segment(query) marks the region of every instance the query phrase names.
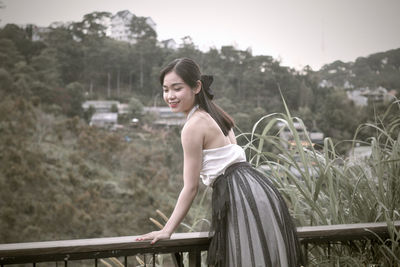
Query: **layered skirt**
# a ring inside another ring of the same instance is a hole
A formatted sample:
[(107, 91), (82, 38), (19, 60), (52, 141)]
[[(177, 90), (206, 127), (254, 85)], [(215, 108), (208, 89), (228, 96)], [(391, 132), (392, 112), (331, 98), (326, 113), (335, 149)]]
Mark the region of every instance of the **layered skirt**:
[(232, 164), (226, 171), (224, 175), (219, 176), (213, 184), (212, 203), (212, 223), (210, 232), (213, 237), (208, 252), (208, 263), (212, 266), (242, 267), (247, 266), (296, 267), (301, 265), (301, 255), (299, 243), (296, 234), (296, 230), (284, 200), (278, 191), (272, 184), (270, 180), (246, 162)]

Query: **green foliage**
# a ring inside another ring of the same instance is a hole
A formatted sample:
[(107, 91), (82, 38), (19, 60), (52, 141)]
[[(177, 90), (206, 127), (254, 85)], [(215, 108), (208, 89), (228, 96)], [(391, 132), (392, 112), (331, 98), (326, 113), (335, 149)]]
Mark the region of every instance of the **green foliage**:
[(7, 70), (13, 70), (15, 63), (22, 61), (23, 59), (20, 53), (17, 49), (15, 45), (10, 39), (0, 38), (0, 61), (1, 67), (6, 69)]
[[(400, 182), (398, 178), (400, 173), (400, 152), (399, 133), (400, 125), (398, 117), (390, 119), (385, 125), (369, 123), (360, 127), (360, 131), (365, 127), (374, 129), (376, 134), (370, 137), (369, 141), (363, 144), (371, 146), (372, 155), (366, 159), (343, 158), (338, 155), (331, 139), (325, 138), (323, 151), (318, 151), (312, 147), (305, 147), (299, 134), (294, 126), (294, 122), (300, 123), (306, 132), (302, 119), (291, 116), (288, 110), (284, 113), (265, 116), (259, 120), (250, 134), (244, 134), (240, 136), (248, 141), (245, 147), (248, 151), (250, 162), (257, 167), (263, 165), (268, 169), (267, 174), (281, 192), (287, 202), (291, 212), (298, 225), (306, 226), (311, 225), (344, 224), (367, 222), (387, 222), (390, 238), (377, 243), (370, 241), (353, 241), (351, 246), (339, 245), (331, 245), (329, 256), (323, 248), (316, 248), (309, 251), (310, 266), (320, 266), (326, 261), (342, 266), (349, 266), (355, 263), (362, 265), (369, 264), (378, 264), (382, 266), (392, 266), (400, 263), (400, 259), (394, 255), (399, 255), (400, 249), (398, 242), (400, 238), (400, 232), (393, 227), (393, 221), (399, 220), (400, 197), (398, 193), (400, 189)], [(278, 122), (285, 122), (286, 126), (294, 136), (295, 144), (291, 146), (277, 136), (273, 126)], [(258, 127), (263, 120), (267, 121), (262, 128)], [(272, 149), (265, 150), (265, 144), (271, 145)], [(354, 139), (353, 144), (360, 141)], [(399, 108), (399, 102), (394, 104)], [(287, 144), (292, 149), (287, 149)]]
[(84, 101), (84, 89), (82, 84), (78, 82), (73, 82), (69, 84), (65, 88), (68, 93), (70, 97), (70, 111), (64, 113), (68, 115), (69, 116), (81, 116), (81, 115), (83, 111), (82, 104)]
[[(326, 95), (324, 104), (320, 106), (320, 112), (315, 117), (318, 126), (326, 136), (333, 137), (335, 142), (347, 140), (351, 140), (356, 129), (360, 122), (361, 115), (360, 114), (361, 110), (352, 103), (346, 96), (345, 92), (341, 91), (330, 90)], [(348, 150), (348, 147), (344, 146), (337, 151), (343, 154)]]
[(145, 40), (148, 39), (154, 39), (154, 41), (157, 37), (157, 33), (154, 30), (147, 22), (147, 18), (143, 17), (139, 17), (134, 15), (131, 20), (130, 27), (131, 34), (133, 35), (133, 39)]
[(358, 57), (355, 62), (351, 62), (345, 63), (340, 61), (336, 61), (330, 64), (323, 66), (321, 70), (311, 75), (318, 77), (319, 80), (327, 80), (333, 83), (334, 86), (338, 88), (343, 88), (346, 80), (356, 88), (361, 87), (368, 87), (372, 88), (382, 86), (388, 89), (395, 89), (399, 94), (400, 82), (399, 74), (400, 68), (400, 48), (374, 54), (367, 57)]
[(48, 32), (44, 35), (45, 41), (48, 47), (54, 48), (57, 52), (55, 56), (57, 60), (61, 78), (64, 84), (76, 81), (82, 80), (82, 75), (84, 72), (84, 48), (81, 43), (76, 42), (74, 39), (73, 31), (64, 26), (60, 26), (56, 27), (51, 27)]
[[(90, 127), (77, 117), (70, 118), (52, 113), (46, 113), (26, 100), (6, 98), (0, 102), (0, 181), (0, 201), (5, 208), (0, 210), (0, 227), (10, 230), (0, 232), (0, 243), (54, 240), (106, 236), (132, 235), (152, 230), (147, 222), (153, 210), (159, 207), (168, 212), (172, 211), (179, 189), (182, 185), (181, 177), (182, 159), (179, 150), (179, 138), (174, 132), (164, 131), (151, 133), (142, 131), (110, 132)], [(124, 138), (127, 134), (132, 140), (128, 143)]]
[(13, 81), (12, 82), (12, 77), (8, 71), (2, 68), (0, 68), (0, 91), (4, 91), (9, 93), (11, 92), (7, 92), (12, 89), (12, 85)]
[(225, 111), (229, 114), (234, 114), (236, 110), (236, 108), (235, 106), (229, 98), (223, 97), (216, 100), (216, 104), (218, 105)]
[(245, 113), (243, 113), (239, 112), (234, 115), (234, 118), (235, 124), (240, 126), (239, 130), (240, 129), (242, 131), (246, 131), (250, 130), (252, 125), (251, 124), (251, 119), (249, 114)]
[(114, 113), (118, 113), (118, 106), (115, 104), (113, 104), (110, 109), (110, 112)]
[[(336, 141), (350, 138), (357, 124), (368, 121), (360, 108), (352, 106), (345, 95), (336, 91), (342, 91), (346, 80), (355, 86), (369, 86), (382, 85), (390, 89), (400, 88), (397, 80), (399, 76), (398, 49), (372, 55), (366, 58), (359, 58), (353, 63), (334, 62), (315, 72), (308, 68), (301, 72), (281, 66), (280, 62), (269, 56), (253, 56), (250, 50), (240, 50), (232, 46), (224, 46), (219, 49), (213, 48), (206, 52), (200, 51), (189, 36), (182, 37), (182, 45), (176, 50), (162, 48), (157, 45), (157, 33), (153, 30), (144, 17), (133, 16), (128, 33), (133, 43), (117, 41), (106, 37), (104, 20), (110, 17), (110, 12), (94, 12), (84, 16), (82, 21), (67, 23), (53, 23), (45, 33), (40, 34), (41, 41), (32, 41), (34, 25), (29, 25), (25, 28), (14, 25), (7, 25), (0, 30), (0, 66), (10, 74), (15, 84), (9, 91), (26, 98), (39, 97), (43, 105), (60, 105), (61, 111), (71, 116), (85, 116), (78, 106), (83, 96), (92, 99), (117, 99), (126, 104), (134, 94), (144, 105), (149, 105), (160, 100), (160, 86), (156, 78), (162, 66), (174, 58), (186, 56), (196, 59), (204, 73), (214, 75), (215, 80), (212, 86), (216, 95), (216, 101), (234, 117), (237, 112), (250, 115), (254, 124), (257, 118), (267, 113), (282, 112), (283, 109), (278, 92), (280, 87), (285, 97), (289, 108), (296, 114), (301, 114), (308, 110), (306, 121), (307, 127), (317, 127)], [(82, 87), (79, 94), (59, 89), (75, 82), (81, 83)], [(324, 79), (330, 81), (335, 88), (322, 88), (317, 85)], [(115, 16), (125, 17), (127, 11), (120, 11)], [(265, 112), (253, 114), (256, 107)], [(60, 97), (66, 97), (66, 103), (60, 102)], [(237, 125), (242, 130), (250, 125)], [(338, 152), (345, 153), (345, 147)]]
[(49, 49), (45, 49), (37, 56), (33, 57), (30, 65), (34, 70), (36, 80), (40, 81), (40, 82), (45, 84), (50, 87), (55, 88), (59, 86), (61, 81), (60, 82), (60, 77), (59, 64), (56, 57), (57, 50), (50, 48)]
[(143, 108), (143, 104), (137, 98), (133, 97), (129, 100), (128, 106), (129, 104), (129, 109), (131, 113), (132, 116), (137, 118), (142, 116)]
[(78, 38), (84, 41), (87, 41), (91, 39), (98, 39), (106, 36), (106, 26), (102, 22), (106, 19), (111, 17), (111, 13), (107, 12), (93, 12), (88, 14), (84, 15), (82, 22), (77, 22), (72, 24), (72, 30), (74, 35)]
[(28, 63), (33, 56), (38, 55), (45, 46), (40, 42), (32, 42), (31, 39), (30, 32), (33, 25), (29, 25), (24, 29), (14, 24), (7, 24), (1, 29), (0, 34), (0, 39), (6, 39), (12, 41), (15, 46), (19, 52), (24, 58)]

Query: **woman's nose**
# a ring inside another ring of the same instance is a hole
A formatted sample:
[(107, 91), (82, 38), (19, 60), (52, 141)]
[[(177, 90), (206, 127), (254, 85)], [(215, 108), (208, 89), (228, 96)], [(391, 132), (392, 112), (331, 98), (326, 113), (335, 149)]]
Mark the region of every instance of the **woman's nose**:
[(173, 91), (171, 89), (168, 93), (168, 99), (174, 99), (175, 97), (175, 95)]

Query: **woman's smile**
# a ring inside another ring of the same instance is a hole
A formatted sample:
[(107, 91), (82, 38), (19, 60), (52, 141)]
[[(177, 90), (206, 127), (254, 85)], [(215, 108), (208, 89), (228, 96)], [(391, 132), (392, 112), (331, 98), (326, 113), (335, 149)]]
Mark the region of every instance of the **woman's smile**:
[(176, 108), (178, 106), (178, 102), (169, 102), (170, 109), (171, 108)]

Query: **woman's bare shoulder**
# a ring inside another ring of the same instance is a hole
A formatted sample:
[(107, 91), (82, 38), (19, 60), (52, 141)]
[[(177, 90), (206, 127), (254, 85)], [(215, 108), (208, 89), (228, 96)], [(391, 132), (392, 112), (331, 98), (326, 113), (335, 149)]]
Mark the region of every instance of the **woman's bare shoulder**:
[(212, 120), (212, 118), (205, 112), (199, 111), (201, 112), (196, 112), (185, 124), (182, 130), (182, 133), (185, 132), (200, 131), (204, 130), (206, 126), (210, 125), (210, 120)]
[(201, 114), (195, 114), (186, 122), (181, 132), (181, 136), (182, 144), (184, 145), (188, 143), (199, 143), (203, 144), (204, 137), (206, 129), (207, 123), (203, 115)]

